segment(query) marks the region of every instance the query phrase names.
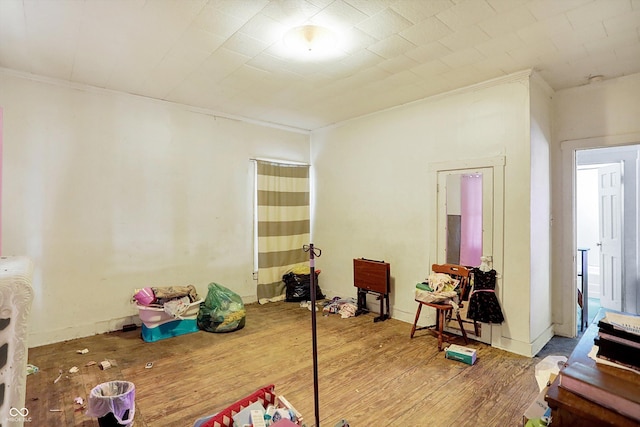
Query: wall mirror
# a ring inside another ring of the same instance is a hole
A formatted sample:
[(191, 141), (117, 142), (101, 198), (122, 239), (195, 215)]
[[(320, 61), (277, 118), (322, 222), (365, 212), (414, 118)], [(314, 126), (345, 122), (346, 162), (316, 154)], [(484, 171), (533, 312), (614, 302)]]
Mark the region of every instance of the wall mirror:
[(480, 256), (492, 256), (493, 247), (492, 243), (493, 211), (493, 168), (481, 168), (465, 170), (438, 171), (438, 262), (443, 262), (474, 267), (480, 266)]
[[(438, 171), (438, 253), (437, 257), (438, 263), (447, 263), (463, 265), (469, 267), (478, 267), (481, 263), (481, 256), (492, 256), (493, 228), (493, 168), (480, 168), (473, 169)], [(483, 342), (491, 343), (491, 328), (487, 325), (480, 324), (479, 336), (475, 335), (472, 322), (464, 322), (465, 330), (468, 334)], [(446, 328), (450, 330), (456, 330), (460, 327), (451, 321)], [(466, 319), (466, 305), (461, 311), (462, 318)]]
[(483, 174), (479, 173), (467, 173), (447, 174), (446, 179), (446, 263), (470, 266), (479, 266), (482, 253), (482, 232), (483, 228), (482, 219), (483, 215), (482, 208), (482, 198), (483, 192), (482, 188)]

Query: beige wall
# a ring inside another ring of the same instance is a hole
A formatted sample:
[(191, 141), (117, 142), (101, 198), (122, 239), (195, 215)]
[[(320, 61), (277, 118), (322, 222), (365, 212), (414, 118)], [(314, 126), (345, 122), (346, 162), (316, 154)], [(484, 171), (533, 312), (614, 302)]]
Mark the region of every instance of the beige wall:
[(531, 99), (531, 113), (530, 117), (531, 139), (531, 187), (530, 191), (531, 221), (531, 260), (530, 264), (531, 298), (531, 336), (533, 347), (536, 351), (553, 336), (551, 308), (551, 248), (550, 244), (551, 236), (551, 202), (550, 169), (551, 120), (553, 91), (543, 80), (533, 77), (530, 91)]
[(252, 279), (253, 263), (252, 213), (253, 167), (248, 158), (263, 157), (309, 162), (309, 136), (218, 117), (181, 106), (123, 94), (25, 79), (15, 75), (0, 73), (0, 105), (4, 110), (4, 157), (2, 203), (2, 255), (25, 255), (33, 258), (36, 268), (29, 345), (33, 346), (113, 330), (134, 320), (137, 309), (129, 302), (136, 287), (194, 284), (202, 296), (206, 296), (208, 282), (223, 284), (249, 300), (255, 300), (255, 283)]
[[(36, 296), (30, 346), (113, 329), (136, 313), (128, 303), (133, 288), (148, 284), (195, 283), (204, 294), (207, 283), (214, 280), (233, 288), (248, 299), (254, 297), (251, 237), (251, 167), (248, 157), (267, 157), (312, 162), (316, 193), (314, 203), (314, 243), (325, 251), (316, 264), (323, 269), (320, 284), (325, 292), (354, 297), (351, 259), (359, 256), (387, 260), (392, 266), (392, 314), (411, 323), (414, 313), (413, 286), (427, 274), (432, 258), (434, 184), (428, 164), (458, 158), (469, 159), (505, 156), (504, 243), (502, 298), (507, 319), (500, 332), (504, 347), (524, 353), (546, 329), (546, 314), (533, 316), (530, 308), (537, 306), (530, 281), (536, 279), (529, 269), (536, 262), (530, 237), (532, 154), (529, 138), (536, 139), (528, 110), (536, 117), (536, 101), (544, 107), (544, 95), (535, 101), (526, 78), (433, 98), (314, 132), (311, 157), (306, 135), (215, 117), (182, 107), (126, 95), (69, 87), (0, 74), (0, 105), (4, 110), (4, 155), (2, 217), (3, 255), (29, 255), (36, 261)], [(571, 175), (567, 173), (567, 151), (576, 148), (640, 143), (640, 74), (591, 85), (560, 91), (553, 95), (553, 141), (551, 147), (552, 228), (552, 311), (557, 333), (572, 335), (570, 324), (575, 317), (571, 237)], [(86, 302), (97, 299), (106, 303), (99, 305)], [(544, 123), (539, 134), (547, 137)], [(530, 271), (524, 279), (518, 272)]]
[[(494, 242), (494, 246), (503, 244), (504, 256), (495, 262), (500, 266), (500, 295), (506, 320), (498, 330), (493, 344), (525, 355), (534, 351), (532, 332), (538, 332), (539, 327), (532, 329), (530, 314), (530, 267), (531, 257), (530, 186), (531, 174), (529, 73), (410, 104), (406, 106), (375, 114), (312, 133), (312, 161), (316, 178), (314, 243), (324, 251), (317, 263), (322, 270), (320, 285), (329, 296), (355, 296), (352, 278), (352, 259), (360, 257), (384, 260), (392, 265), (392, 316), (412, 323), (416, 307), (413, 297), (414, 285), (427, 276), (435, 256), (431, 249), (435, 233), (434, 224), (436, 189), (430, 169), (433, 164), (452, 161), (486, 159), (504, 156), (504, 205), (503, 242)], [(550, 319), (547, 315), (548, 324), (543, 329), (551, 328)]]
[[(575, 253), (573, 191), (574, 154), (576, 149), (618, 146), (640, 143), (640, 74), (632, 75), (556, 92), (554, 96), (554, 123), (553, 142), (551, 151), (552, 167), (552, 214), (553, 218), (552, 253), (553, 313), (556, 333), (568, 336), (575, 336), (576, 302), (576, 281), (574, 259)], [(626, 277), (631, 283), (637, 289), (637, 277)]]

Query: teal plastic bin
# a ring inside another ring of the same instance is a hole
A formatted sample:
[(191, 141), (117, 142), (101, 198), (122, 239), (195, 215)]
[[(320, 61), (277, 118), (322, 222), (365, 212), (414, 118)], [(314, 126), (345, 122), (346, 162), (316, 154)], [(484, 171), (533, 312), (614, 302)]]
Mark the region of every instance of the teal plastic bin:
[(168, 322), (155, 327), (150, 328), (143, 324), (142, 327), (142, 337), (145, 342), (154, 342), (165, 339), (199, 331), (196, 319), (184, 319), (182, 320), (177, 320)]

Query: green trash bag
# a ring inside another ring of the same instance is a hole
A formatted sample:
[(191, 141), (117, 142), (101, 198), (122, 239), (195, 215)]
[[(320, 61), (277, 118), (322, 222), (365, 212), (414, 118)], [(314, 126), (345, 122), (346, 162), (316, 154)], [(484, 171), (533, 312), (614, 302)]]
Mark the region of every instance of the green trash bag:
[(246, 311), (242, 300), (240, 296), (227, 288), (216, 283), (210, 283), (208, 286), (208, 293), (204, 302), (201, 303), (197, 319), (198, 328), (205, 331), (220, 333), (221, 332), (230, 332), (241, 329), (245, 326)]

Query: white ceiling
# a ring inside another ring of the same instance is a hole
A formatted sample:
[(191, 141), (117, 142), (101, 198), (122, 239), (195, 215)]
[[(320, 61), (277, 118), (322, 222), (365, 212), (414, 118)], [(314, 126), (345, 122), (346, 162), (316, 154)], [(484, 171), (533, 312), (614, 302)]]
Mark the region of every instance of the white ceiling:
[[(0, 0), (0, 67), (37, 75), (191, 105), (221, 114), (309, 130), (529, 68), (537, 70), (546, 82), (556, 90), (586, 84), (590, 76), (601, 75), (606, 79), (640, 72), (640, 0)], [(338, 52), (330, 59), (296, 60), (283, 47), (282, 36), (287, 29), (307, 23), (321, 24), (339, 34)]]

